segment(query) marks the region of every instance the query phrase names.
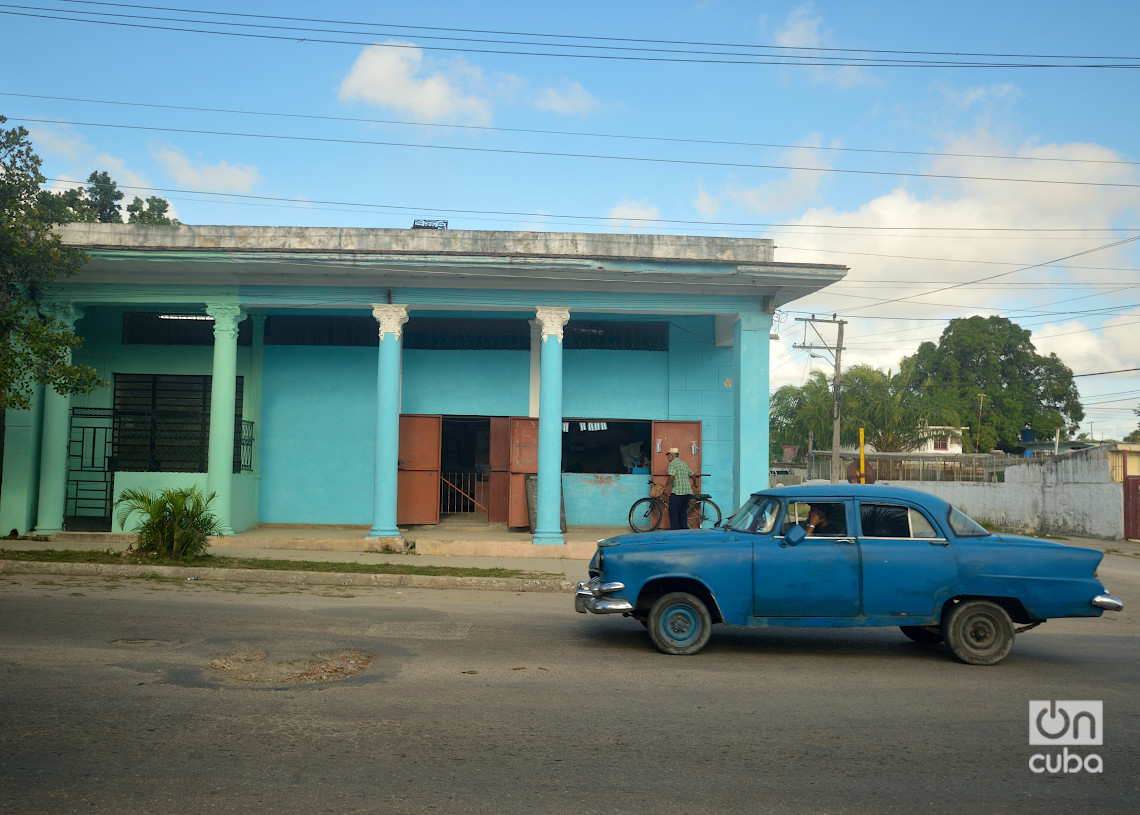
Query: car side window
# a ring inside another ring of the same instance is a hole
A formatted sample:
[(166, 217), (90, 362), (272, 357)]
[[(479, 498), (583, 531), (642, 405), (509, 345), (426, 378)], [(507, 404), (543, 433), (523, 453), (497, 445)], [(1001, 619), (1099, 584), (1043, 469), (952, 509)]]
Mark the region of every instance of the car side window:
[(920, 512), (912, 508), (899, 505), (863, 503), (860, 508), (860, 517), (863, 537), (900, 538), (937, 538), (938, 534), (927, 518)]
[(784, 536), (794, 526), (798, 525), (804, 528), (809, 536), (824, 537), (839, 537), (847, 534), (846, 513), (844, 503), (793, 501), (789, 502), (780, 533)]
[(746, 505), (725, 522), (725, 528), (737, 531), (755, 534), (770, 534), (774, 530), (781, 506), (780, 502), (771, 498), (753, 496)]

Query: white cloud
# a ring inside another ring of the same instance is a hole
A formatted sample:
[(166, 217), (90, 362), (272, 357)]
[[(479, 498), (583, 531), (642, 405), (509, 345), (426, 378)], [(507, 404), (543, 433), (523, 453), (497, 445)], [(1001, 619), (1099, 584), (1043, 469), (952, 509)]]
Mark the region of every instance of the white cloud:
[(225, 161), (210, 164), (192, 161), (176, 148), (170, 147), (163, 147), (154, 150), (154, 156), (179, 184), (197, 190), (204, 190), (216, 192), (248, 192), (261, 180), (260, 173), (256, 167), (247, 165), (233, 165)]
[(707, 191), (702, 183), (698, 182), (698, 190), (696, 195), (692, 201), (694, 207), (703, 218), (713, 218), (718, 215), (721, 207), (718, 198)]
[(587, 91), (577, 81), (567, 81), (563, 89), (548, 88), (540, 92), (535, 102), (535, 106), (540, 110), (565, 115), (586, 116), (596, 111), (600, 106), (599, 100)]
[[(789, 307), (797, 311), (837, 312), (848, 321), (843, 364), (867, 363), (892, 370), (925, 339), (936, 343), (947, 319), (975, 314), (1000, 314), (1032, 332), (1039, 353), (1055, 352), (1076, 373), (1140, 366), (1134, 314), (1128, 310), (1140, 293), (1135, 270), (1138, 254), (1135, 244), (1054, 262), (1119, 240), (1120, 234), (1065, 231), (1074, 228), (1099, 229), (1116, 224), (1133, 224), (1140, 215), (1140, 191), (1133, 188), (950, 179), (929, 182), (929, 190), (920, 194), (902, 185), (846, 211), (830, 207), (807, 210), (797, 221), (805, 227), (775, 235), (779, 261), (847, 264), (851, 268), (846, 280)], [(1135, 183), (1140, 179), (1136, 168), (1118, 164), (1021, 161), (1017, 157), (1119, 161), (1123, 157), (1096, 144), (1006, 144), (984, 131), (957, 138), (941, 147), (944, 152), (1016, 158), (935, 157), (917, 170), (936, 174)], [(803, 365), (802, 352), (781, 366), (774, 355), (773, 386), (800, 382)], [(814, 229), (816, 223), (851, 229)], [(1102, 331), (1103, 309), (1112, 316)], [(1047, 231), (1018, 232), (1025, 227)], [(944, 227), (965, 227), (961, 233)]]
[[(782, 30), (777, 33), (776, 40), (779, 45), (792, 48), (813, 49), (831, 45), (833, 40), (829, 31), (820, 31), (824, 20), (816, 11), (812, 4), (808, 3), (793, 10), (789, 15)], [(850, 66), (828, 67), (817, 66), (804, 69), (796, 68), (788, 70), (806, 70), (812, 81), (821, 84), (833, 84), (843, 89), (868, 82), (866, 74), (857, 67)]]
[(948, 86), (940, 86), (941, 91), (946, 100), (956, 107), (964, 111), (979, 105), (989, 105), (999, 101), (1006, 102), (1015, 100), (1021, 97), (1021, 92), (1018, 87), (1010, 83), (1000, 83), (995, 85), (964, 88), (955, 88)]
[(457, 58), (444, 65), (425, 58), (422, 50), (410, 43), (392, 40), (380, 45), (364, 48), (340, 86), (339, 97), (342, 101), (357, 100), (374, 104), (429, 122), (461, 122), (475, 124), (489, 124), (491, 120), (491, 102), (486, 95), (480, 95), (483, 78), (481, 70)]
[[(768, 213), (778, 213), (804, 207), (817, 198), (821, 187), (828, 174), (814, 170), (788, 170), (784, 178), (756, 187), (729, 186), (725, 194), (753, 212)], [(808, 148), (820, 146), (819, 134), (812, 134), (803, 141), (803, 147), (785, 151), (777, 158), (777, 163), (790, 166), (830, 168), (831, 162), (824, 153)]]
[(621, 201), (610, 210), (609, 215), (612, 228), (628, 231), (647, 231), (654, 228), (653, 223), (647, 223), (645, 219), (654, 220), (659, 218), (659, 208), (645, 199), (636, 201), (626, 198)]

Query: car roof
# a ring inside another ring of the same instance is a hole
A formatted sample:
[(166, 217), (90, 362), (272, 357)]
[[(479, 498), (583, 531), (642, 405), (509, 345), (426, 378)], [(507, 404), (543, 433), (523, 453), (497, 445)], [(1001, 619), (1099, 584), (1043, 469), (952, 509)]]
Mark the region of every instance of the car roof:
[(752, 494), (788, 499), (807, 500), (823, 500), (829, 498), (838, 500), (855, 498), (878, 501), (903, 500), (921, 504), (933, 511), (947, 508), (951, 506), (942, 498), (920, 490), (889, 485), (871, 484), (852, 484), (847, 482), (832, 484), (810, 484), (794, 486), (779, 487), (758, 491)]

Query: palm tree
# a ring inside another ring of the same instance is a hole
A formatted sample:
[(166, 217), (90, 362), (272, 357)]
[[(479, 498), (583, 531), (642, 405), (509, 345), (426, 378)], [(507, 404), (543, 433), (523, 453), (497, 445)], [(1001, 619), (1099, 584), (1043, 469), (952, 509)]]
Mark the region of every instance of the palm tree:
[(207, 497), (196, 487), (161, 490), (157, 495), (147, 490), (135, 489), (123, 490), (116, 502), (118, 509), (117, 519), (119, 526), (125, 529), (128, 518), (136, 511), (141, 516), (135, 530), (138, 534), (137, 548), (140, 552), (182, 558), (201, 557), (206, 551), (209, 536), (221, 535), (220, 523), (208, 507), (215, 496), (213, 492)]

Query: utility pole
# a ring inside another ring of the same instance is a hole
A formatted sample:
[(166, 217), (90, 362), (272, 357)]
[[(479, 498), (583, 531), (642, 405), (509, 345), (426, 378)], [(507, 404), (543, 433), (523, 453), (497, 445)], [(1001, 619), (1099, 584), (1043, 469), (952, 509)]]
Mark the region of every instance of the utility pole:
[(976, 438), (975, 452), (980, 454), (980, 439), (981, 427), (982, 405), (985, 397), (985, 393), (980, 393), (979, 396), (978, 423)]
[[(831, 319), (817, 318), (813, 315), (809, 318), (795, 318), (799, 321), (805, 323), (805, 343), (794, 345), (793, 348), (809, 350), (826, 350), (834, 353), (833, 400), (833, 422), (831, 468), (831, 483), (838, 483), (840, 468), (840, 451), (841, 407), (840, 397), (841, 375), (841, 352), (843, 348), (843, 340), (845, 320), (838, 320), (834, 314)], [(837, 336), (835, 345), (806, 345), (807, 324), (811, 324), (812, 329), (820, 342), (826, 342), (815, 327), (815, 323), (828, 323), (837, 325)]]

